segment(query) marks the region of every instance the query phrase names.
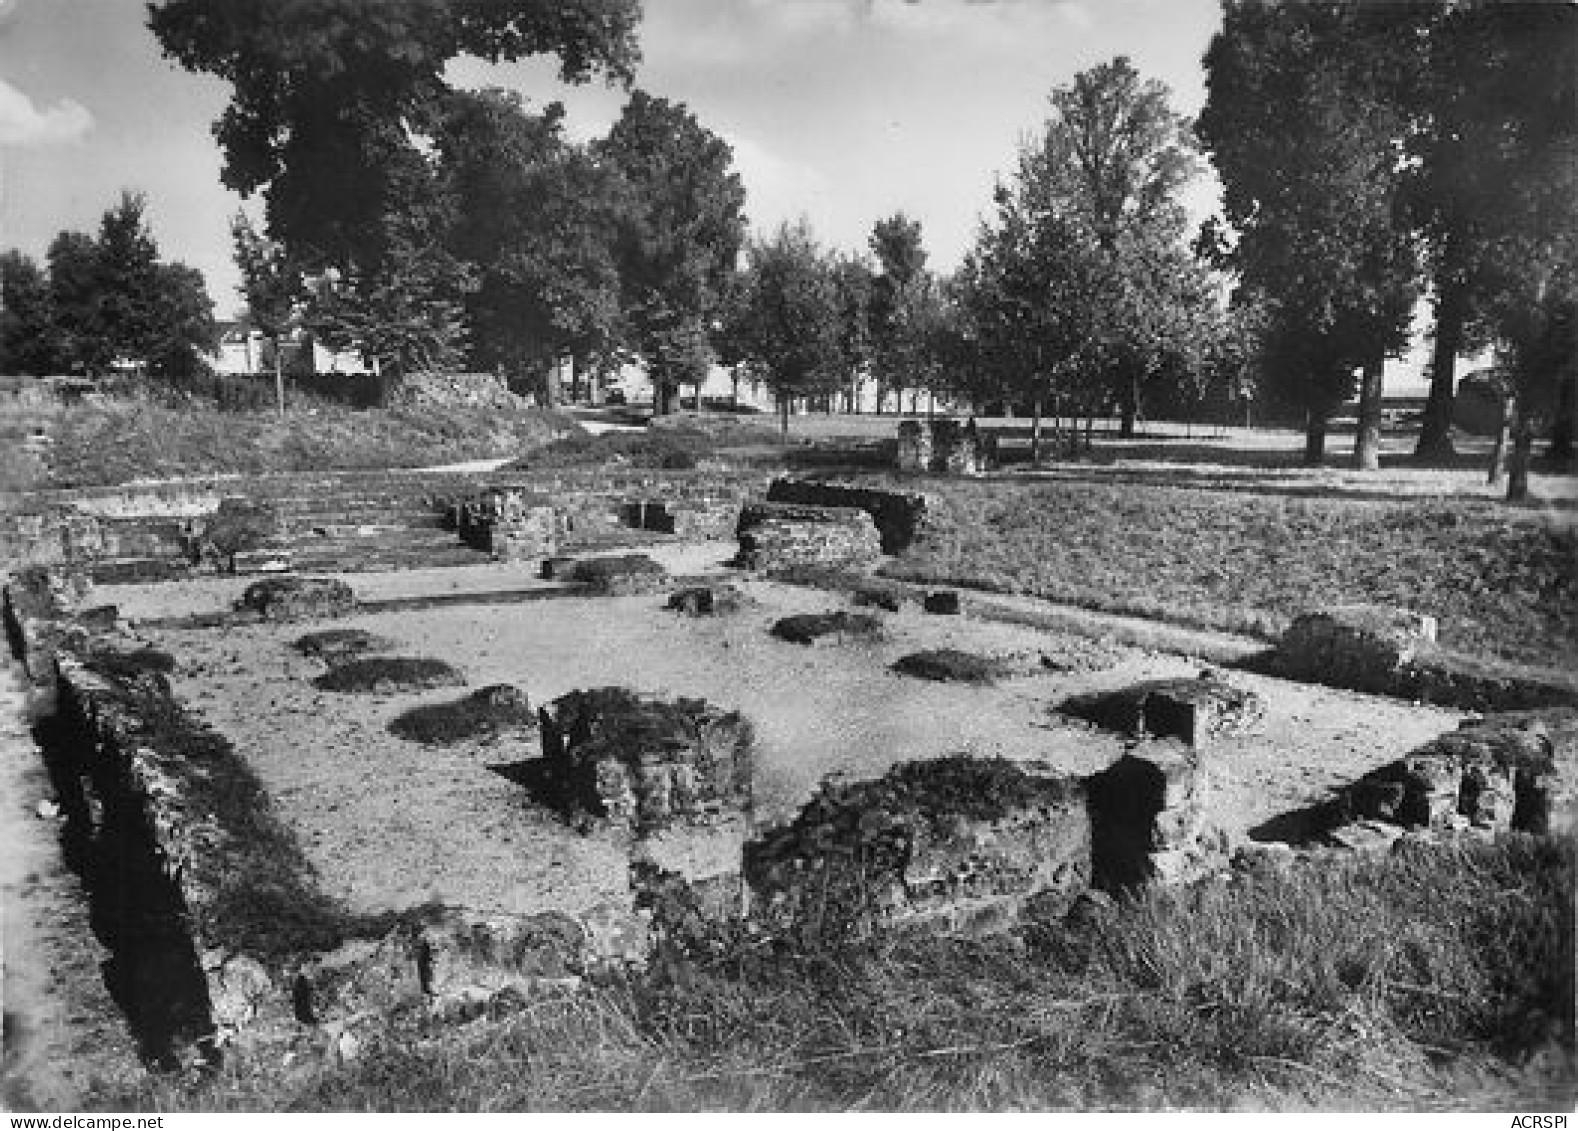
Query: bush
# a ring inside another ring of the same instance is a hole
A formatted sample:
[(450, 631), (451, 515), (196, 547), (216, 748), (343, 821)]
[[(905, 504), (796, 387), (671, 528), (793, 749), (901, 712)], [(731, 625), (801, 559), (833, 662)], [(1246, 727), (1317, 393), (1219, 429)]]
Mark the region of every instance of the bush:
[(293, 646), (304, 655), (321, 659), (330, 664), (340, 663), (367, 653), (391, 650), (396, 647), (395, 642), (358, 628), (343, 628), (324, 630), (306, 634), (296, 640)]
[(780, 619), (772, 626), (771, 635), (786, 641), (799, 644), (813, 644), (826, 637), (849, 638), (874, 638), (882, 635), (882, 622), (877, 616), (835, 610), (830, 613), (794, 615)]
[(221, 500), (216, 512), (205, 522), (202, 535), (203, 546), (225, 572), (235, 573), (237, 554), (260, 548), (279, 531), (281, 525), (276, 509), (268, 503), (256, 502), (244, 498), (228, 497)]
[(949, 648), (912, 653), (901, 658), (893, 664), (893, 670), (901, 674), (934, 681), (990, 684), (1005, 673), (1005, 665), (995, 659)]

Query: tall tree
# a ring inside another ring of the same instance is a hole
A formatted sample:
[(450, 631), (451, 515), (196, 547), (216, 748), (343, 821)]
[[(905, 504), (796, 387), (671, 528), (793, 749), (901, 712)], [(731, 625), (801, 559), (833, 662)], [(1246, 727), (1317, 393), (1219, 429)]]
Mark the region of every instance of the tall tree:
[(1269, 321), (1264, 341), (1284, 388), (1306, 411), (1306, 461), (1320, 463), (1331, 413), (1354, 389), (1356, 371), (1363, 370), (1356, 465), (1369, 469), (1378, 463), (1381, 375), (1384, 357), (1405, 347), (1418, 287), (1418, 252), (1404, 206), (1403, 144), (1411, 122), (1401, 92), (1417, 78), (1418, 39), (1409, 5), (1368, 5), (1352, 0), (1282, 4), (1259, 0), (1225, 0), (1224, 25), (1206, 54), (1208, 97), (1198, 128), (1223, 180), (1226, 217), (1241, 233), (1234, 262), (1248, 287), (1264, 298)]
[(871, 332), (872, 370), (877, 382), (876, 399), (879, 414), (887, 391), (895, 392), (902, 412), (903, 390), (921, 386), (927, 354), (927, 335), (936, 303), (932, 278), (926, 268), (928, 255), (923, 245), (921, 223), (900, 212), (875, 223), (867, 244), (877, 263), (877, 273), (873, 280), (871, 302)]
[(745, 351), (778, 399), (783, 431), (787, 433), (790, 407), (793, 399), (835, 392), (842, 383), (846, 358), (842, 343), (841, 306), (832, 258), (819, 245), (804, 219), (793, 225), (781, 224), (769, 240), (752, 242), (748, 248), (747, 286), (742, 335)]
[(136, 193), (123, 193), (119, 202), (104, 213), (97, 238), (83, 233), (61, 232), (50, 246), (50, 298), (63, 359), (71, 369), (92, 374), (104, 374), (117, 358), (126, 358), (157, 374), (176, 376), (192, 373), (215, 343), (211, 304), (201, 273), (184, 265), (160, 262), (156, 243), (144, 217), (147, 201)]
[(859, 413), (861, 382), (873, 363), (873, 331), (876, 278), (870, 266), (862, 257), (839, 255), (832, 262), (833, 282), (839, 310), (839, 341), (842, 371), (847, 382), (847, 412)]
[(1563, 148), (1570, 148), (1576, 126), (1573, 99), (1574, 44), (1578, 41), (1578, 8), (1565, 4), (1462, 0), (1453, 4), (1415, 8), (1416, 24), (1424, 33), (1425, 71), (1409, 91), (1418, 123), (1412, 139), (1411, 190), (1416, 217), (1427, 239), (1435, 316), (1430, 395), (1415, 455), (1428, 460), (1450, 456), (1455, 356), (1466, 348), (1486, 344), (1495, 331), (1495, 311), (1507, 309), (1496, 297), (1507, 276), (1498, 264), (1520, 239), (1518, 229), (1530, 223), (1529, 198), (1520, 188), (1560, 174)]
[(63, 365), (56, 333), (47, 275), (33, 259), (15, 249), (0, 253), (0, 373), (42, 376), (59, 370)]
[(620, 330), (619, 276), (612, 243), (623, 209), (623, 188), (615, 171), (597, 163), (585, 149), (567, 142), (562, 133), (563, 108), (555, 103), (532, 115), (515, 94), (493, 90), (453, 95), (437, 138), (443, 165), (457, 203), (458, 218), (450, 237), (456, 255), (478, 268), (480, 286), (466, 302), (472, 325), (473, 365), (534, 377), (540, 391), (551, 399), (555, 384), (548, 372), (561, 356), (590, 361), (611, 356)]
[(656, 412), (667, 413), (678, 385), (704, 378), (711, 356), (709, 339), (723, 314), (723, 296), (744, 240), (744, 186), (732, 166), (732, 152), (727, 144), (700, 124), (685, 106), (635, 91), (607, 137), (593, 147), (595, 157), (608, 163), (622, 178), (627, 196), (615, 243), (628, 345), (645, 360), (654, 387)]
[(557, 55), (562, 79), (582, 83), (597, 74), (628, 83), (638, 56), (635, 36), (640, 0), (420, 0), (284, 0), (263, 4), (213, 0), (162, 0), (150, 5), (150, 26), (168, 56), (190, 70), (214, 74), (232, 84), (232, 99), (214, 130), (225, 156), (224, 185), (244, 195), (266, 191), (268, 231), (311, 267), (332, 266), (355, 275), (377, 270), (385, 256), (400, 253), (409, 236), (391, 231), (389, 216), (398, 214), (410, 158), (448, 92), (444, 69), (456, 56), (471, 55), (495, 62), (543, 54)]

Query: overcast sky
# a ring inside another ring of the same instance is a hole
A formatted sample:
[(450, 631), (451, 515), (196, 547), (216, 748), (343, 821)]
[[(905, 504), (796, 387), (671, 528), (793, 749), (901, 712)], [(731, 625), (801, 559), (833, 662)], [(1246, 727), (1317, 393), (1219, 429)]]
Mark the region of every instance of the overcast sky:
[[(1200, 59), (1221, 18), (1216, 0), (725, 0), (646, 0), (638, 84), (655, 95), (686, 103), (702, 123), (729, 142), (748, 191), (747, 214), (758, 231), (804, 213), (824, 242), (850, 250), (861, 249), (874, 221), (900, 210), (920, 220), (934, 268), (955, 267), (987, 203), (994, 176), (1012, 166), (1017, 141), (1045, 119), (1047, 93), (1080, 71), (1121, 53), (1130, 56), (1141, 73), (1169, 84), (1179, 111), (1197, 113), (1204, 96)], [(147, 193), (151, 224), (164, 256), (202, 269), (221, 315), (237, 306), (227, 220), (242, 203), (219, 184), (220, 157), (209, 128), (228, 100), (225, 83), (168, 64), (145, 26), (144, 0), (0, 0), (0, 242), (38, 257), (62, 228), (92, 229), (123, 187)], [(457, 85), (513, 87), (534, 103), (565, 101), (572, 134), (583, 139), (605, 132), (626, 96), (616, 89), (560, 87), (547, 60), (494, 67), (470, 60), (455, 63), (449, 76)], [(1194, 192), (1195, 211), (1209, 210), (1214, 190), (1206, 183)]]

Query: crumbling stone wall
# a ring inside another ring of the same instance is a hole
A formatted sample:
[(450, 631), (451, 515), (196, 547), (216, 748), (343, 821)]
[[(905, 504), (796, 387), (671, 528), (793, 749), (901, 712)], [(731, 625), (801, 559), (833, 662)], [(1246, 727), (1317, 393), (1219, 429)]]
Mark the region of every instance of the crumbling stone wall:
[(1065, 712), (1137, 738), (1173, 738), (1195, 747), (1202, 747), (1221, 735), (1251, 732), (1264, 720), (1264, 703), (1253, 691), (1233, 686), (1214, 670), (1208, 669), (1195, 678), (1180, 678), (1149, 681), (1111, 691), (1073, 698), (1061, 706)]
[(633, 831), (650, 832), (678, 822), (706, 822), (750, 809), (753, 739), (750, 723), (737, 712), (723, 712), (700, 700), (666, 700), (612, 687), (572, 692), (539, 711), (543, 757), (550, 801), (573, 819), (607, 822)]
[(924, 494), (900, 492), (813, 480), (779, 478), (772, 482), (767, 491), (767, 502), (800, 504), (825, 507), (853, 507), (867, 511), (880, 533), (882, 553), (897, 554), (909, 547), (919, 533), (928, 511), (928, 499)]
[(1410, 754), (1365, 776), (1344, 791), (1341, 806), (1343, 818), (1384, 821), (1401, 826), (1451, 831), (1472, 828), (1492, 833), (1510, 830), (1568, 833), (1578, 827), (1578, 709), (1559, 708), (1550, 710), (1505, 713), (1467, 721), (1458, 730), (1443, 735)]
[(746, 569), (773, 571), (809, 566), (860, 566), (876, 560), (882, 552), (879, 534), (867, 511), (857, 508), (771, 502), (749, 504), (742, 510), (738, 527), (739, 549), (735, 563)]
[(877, 781), (826, 783), (793, 821), (746, 845), (743, 872), (752, 894), (753, 915), (773, 931), (820, 942), (861, 936), (885, 927), (923, 922), (956, 930), (988, 929), (1012, 921), (1027, 901), (1068, 903), (1089, 884), (1092, 837), (1083, 784), (1078, 779), (1031, 771), (1004, 760), (959, 756), (899, 765)]

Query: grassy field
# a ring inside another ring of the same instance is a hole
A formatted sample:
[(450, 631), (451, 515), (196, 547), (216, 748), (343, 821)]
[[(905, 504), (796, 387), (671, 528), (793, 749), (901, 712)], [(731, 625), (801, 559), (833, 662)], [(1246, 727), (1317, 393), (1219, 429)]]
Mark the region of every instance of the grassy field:
[(1518, 663), (1559, 667), (1571, 664), (1578, 635), (1578, 592), (1573, 575), (1578, 558), (1578, 531), (1557, 513), (1518, 509), (1481, 499), (1356, 498), (1105, 481), (1094, 472), (1086, 479), (1005, 482), (928, 480), (920, 486), (939, 500), (937, 516), (919, 542), (884, 571), (892, 576), (1026, 594), (1096, 609), (1139, 615), (1274, 638), (1298, 612), (1336, 603), (1373, 602), (1413, 608), (1439, 617), (1444, 647)]
[(1517, 837), (1492, 845), (1430, 847), (1255, 874), (1193, 888), (1150, 891), (1078, 922), (1033, 925), (1018, 934), (977, 940), (910, 935), (808, 955), (735, 947), (703, 962), (670, 961), (649, 979), (531, 1002), (523, 1011), (445, 1029), (411, 1016), (369, 1035), (361, 1055), (350, 1063), (305, 1059), (283, 1068), (278, 1053), (234, 1056), (216, 1078), (193, 1086), (155, 1078), (139, 1094), (98, 1096), (106, 1108), (253, 1110), (391, 1109), (454, 1110), (1017, 1110), (1134, 1108), (1550, 1110), (1572, 1105), (1574, 852), (1571, 842)]
[(176, 408), (144, 400), (116, 400), (97, 405), (78, 405), (58, 412), (52, 432), (54, 439), (48, 484), (60, 487), (107, 485), (140, 479), (232, 473), (247, 474), (433, 466), (475, 459), (522, 454), (580, 429), (569, 417), (531, 409), (512, 411), (459, 407), (357, 411), (325, 402), (294, 410), (283, 419), (271, 411), (233, 412), (195, 406)]

